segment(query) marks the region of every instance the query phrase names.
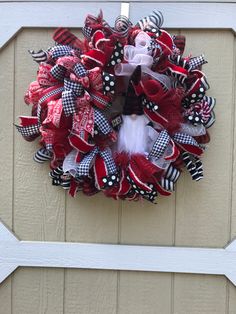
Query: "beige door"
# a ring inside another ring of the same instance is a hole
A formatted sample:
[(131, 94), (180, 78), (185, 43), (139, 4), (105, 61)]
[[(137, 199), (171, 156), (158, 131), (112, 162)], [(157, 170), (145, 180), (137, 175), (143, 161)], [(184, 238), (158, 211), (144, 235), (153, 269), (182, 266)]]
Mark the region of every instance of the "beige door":
[[(88, 198), (80, 194), (74, 199), (66, 195), (63, 190), (53, 187), (48, 178), (48, 165), (38, 165), (31, 160), (38, 143), (26, 143), (15, 130), (13, 125), (18, 115), (29, 114), (30, 110), (23, 102), (23, 95), (28, 85), (35, 77), (37, 65), (33, 63), (27, 52), (28, 49), (47, 48), (52, 42), (53, 29), (44, 28), (40, 29), (28, 28), (20, 31), (0, 52), (0, 101), (1, 105), (0, 124), (0, 203), (0, 219), (10, 227), (23, 240), (67, 241), (159, 245), (171, 245), (201, 247), (224, 247), (236, 234), (235, 167), (234, 127), (235, 121), (235, 84), (236, 74), (235, 67), (236, 53), (235, 36), (232, 30), (214, 30), (198, 29), (192, 30), (168, 29), (173, 34), (185, 34), (187, 38), (187, 53), (197, 55), (203, 52), (209, 62), (204, 68), (211, 86), (209, 94), (217, 98), (216, 114), (217, 121), (210, 131), (212, 138), (208, 149), (203, 158), (205, 173), (205, 179), (198, 183), (193, 182), (187, 173), (183, 174), (177, 185), (177, 192), (169, 198), (160, 198), (158, 204), (118, 202), (106, 199), (101, 195)], [(33, 314), (37, 313), (56, 314), (116, 314), (236, 314), (236, 289), (223, 276), (193, 275), (185, 275), (116, 271), (20, 268), (0, 286), (0, 314)], [(80, 34), (79, 29), (73, 29), (75, 34)]]

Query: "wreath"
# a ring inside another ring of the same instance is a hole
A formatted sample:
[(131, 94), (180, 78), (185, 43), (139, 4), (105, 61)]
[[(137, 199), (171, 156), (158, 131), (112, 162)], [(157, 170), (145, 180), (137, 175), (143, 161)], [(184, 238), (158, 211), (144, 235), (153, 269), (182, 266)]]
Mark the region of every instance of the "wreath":
[(102, 11), (97, 16), (87, 15), (82, 31), (84, 39), (80, 39), (65, 28), (57, 28), (53, 35), (55, 45), (45, 50), (29, 51), (33, 58), (39, 65), (37, 79), (30, 84), (24, 98), (26, 105), (32, 105), (32, 116), (21, 116), (17, 129), (28, 142), (40, 137), (40, 147), (32, 158), (39, 163), (49, 161), (51, 170), (49, 174), (52, 180), (52, 184), (69, 190), (69, 194), (74, 197), (79, 190), (89, 196), (101, 191), (106, 196), (116, 199), (139, 200), (143, 199), (154, 202), (158, 195), (169, 196), (174, 190), (175, 184), (181, 174), (181, 170), (184, 166), (196, 182), (204, 177), (201, 157), (210, 138), (207, 130), (215, 121), (214, 111), (215, 99), (204, 94), (209, 88), (205, 75), (200, 69), (206, 62), (204, 55), (184, 57), (185, 37), (181, 35), (172, 36), (162, 28), (163, 19), (162, 12), (154, 11), (148, 16), (143, 18), (134, 26), (126, 16), (118, 16), (112, 28), (103, 17)]

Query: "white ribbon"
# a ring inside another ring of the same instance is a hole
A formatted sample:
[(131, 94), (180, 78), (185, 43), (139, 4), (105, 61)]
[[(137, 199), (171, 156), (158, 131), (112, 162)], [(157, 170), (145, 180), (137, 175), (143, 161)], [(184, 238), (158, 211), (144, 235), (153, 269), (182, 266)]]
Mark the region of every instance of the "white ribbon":
[(136, 36), (135, 41), (135, 46), (129, 45), (124, 46), (124, 60), (128, 63), (120, 63), (115, 66), (115, 74), (121, 76), (130, 76), (134, 70), (138, 65), (142, 65), (146, 67), (151, 67), (153, 63), (153, 57), (149, 55), (152, 52), (148, 50), (149, 45), (150, 47), (151, 38), (148, 34), (142, 31)]
[(147, 48), (150, 46), (151, 41), (151, 37), (145, 32), (141, 31), (135, 38), (135, 46), (129, 45), (124, 46), (124, 60), (128, 63), (120, 63), (115, 66), (115, 75), (120, 76), (131, 76), (133, 72), (138, 65), (141, 65), (142, 72), (147, 74), (151, 76), (155, 79), (163, 84), (167, 89), (171, 89), (171, 78), (163, 74), (160, 74), (151, 70), (153, 63), (153, 57), (150, 55), (152, 51)]

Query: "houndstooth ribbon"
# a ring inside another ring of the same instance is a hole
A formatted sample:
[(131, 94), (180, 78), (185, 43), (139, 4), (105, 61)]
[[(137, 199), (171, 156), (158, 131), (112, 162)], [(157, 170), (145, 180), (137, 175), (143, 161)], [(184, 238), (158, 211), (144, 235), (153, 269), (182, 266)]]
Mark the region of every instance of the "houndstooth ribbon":
[(53, 67), (50, 72), (54, 78), (60, 81), (63, 81), (65, 76), (66, 70), (66, 68), (58, 64), (57, 64), (54, 66)]
[(63, 109), (66, 116), (68, 116), (76, 112), (76, 101), (77, 97), (82, 95), (84, 91), (82, 84), (73, 82), (67, 79), (65, 79), (64, 82), (64, 89), (65, 89), (62, 93), (62, 99)]
[(41, 133), (40, 132), (40, 126), (39, 124), (35, 124), (33, 125), (25, 126), (21, 126), (15, 125), (17, 129), (21, 134), (22, 136), (26, 137), (31, 136), (37, 134)]
[(86, 154), (82, 161), (79, 164), (76, 170), (76, 172), (75, 177), (78, 178), (82, 176), (89, 176), (89, 171), (92, 165), (92, 162), (94, 158), (98, 152), (98, 148), (96, 146), (93, 150)]
[(77, 63), (74, 67), (73, 70), (77, 77), (82, 77), (87, 76), (88, 72), (85, 68), (81, 63)]
[(111, 132), (112, 132), (112, 129), (104, 115), (97, 109), (94, 108), (94, 122), (98, 128), (101, 132), (102, 133), (106, 135)]
[(183, 150), (191, 154), (196, 156), (200, 156), (203, 152), (204, 150), (193, 137), (185, 133), (175, 133), (173, 137), (172, 138)]
[(161, 157), (164, 153), (165, 149), (166, 149), (168, 144), (170, 140), (170, 136), (168, 134), (166, 130), (162, 130), (164, 131), (161, 131), (151, 150), (149, 154), (149, 158), (152, 157), (156, 158), (157, 159)]
[(175, 133), (175, 136), (174, 134), (173, 140), (181, 144), (186, 144), (199, 147), (199, 145), (195, 139), (191, 136), (185, 133)]
[(59, 45), (52, 47), (51, 52), (50, 50), (51, 56), (54, 59), (60, 58), (59, 57), (72, 55), (72, 50), (73, 50), (70, 46), (64, 45)]
[(208, 63), (205, 59), (205, 58), (203, 54), (202, 55), (195, 57), (190, 58), (189, 63), (191, 70), (197, 69), (203, 65), (207, 63)]
[(95, 147), (91, 152), (87, 153), (83, 159), (79, 164), (76, 170), (76, 174), (75, 177), (78, 178), (82, 176), (89, 176), (89, 171), (92, 165), (92, 163), (97, 154), (99, 154), (103, 159), (105, 163), (108, 173), (109, 174), (115, 173), (117, 170), (116, 166), (111, 154), (108, 149), (106, 149), (102, 151), (97, 147)]
[(110, 150), (106, 149), (102, 151), (99, 151), (100, 156), (102, 157), (106, 165), (107, 171), (109, 176), (110, 173), (111, 174), (115, 173), (117, 170), (116, 166), (111, 154)]

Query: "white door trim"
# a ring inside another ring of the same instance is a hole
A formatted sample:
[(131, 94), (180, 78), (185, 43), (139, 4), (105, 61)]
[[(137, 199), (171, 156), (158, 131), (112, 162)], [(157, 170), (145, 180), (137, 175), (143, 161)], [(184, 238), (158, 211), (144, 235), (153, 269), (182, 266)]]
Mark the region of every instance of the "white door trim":
[[(0, 2), (0, 49), (6, 45), (9, 40), (13, 37), (23, 28), (46, 28), (63, 26), (64, 27), (79, 28), (83, 26), (84, 19), (88, 13), (97, 15), (100, 7), (104, 11), (106, 19), (112, 26), (116, 17), (121, 10), (122, 6), (121, 2), (53, 2), (43, 2)], [(182, 29), (187, 28), (191, 29), (195, 28), (210, 29), (231, 29), (236, 33), (236, 3), (172, 3), (158, 2), (160, 3), (143, 2), (145, 3), (130, 3), (130, 15), (131, 21), (136, 22), (137, 18), (141, 18), (154, 9), (160, 10), (164, 16), (164, 28), (178, 28)], [(127, 5), (123, 7), (123, 13), (127, 14)]]

